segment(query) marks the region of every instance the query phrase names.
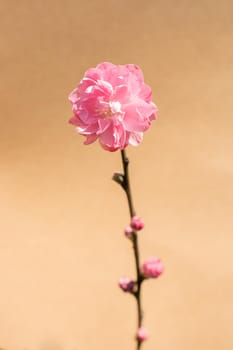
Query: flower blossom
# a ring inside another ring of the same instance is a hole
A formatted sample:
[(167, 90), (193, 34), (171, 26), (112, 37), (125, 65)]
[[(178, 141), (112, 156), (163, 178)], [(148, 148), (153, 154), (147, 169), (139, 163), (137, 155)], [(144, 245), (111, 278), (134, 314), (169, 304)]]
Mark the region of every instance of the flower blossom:
[(144, 132), (150, 127), (151, 123), (157, 116), (157, 107), (152, 101), (152, 92), (150, 87), (144, 83), (143, 73), (139, 67), (133, 64), (121, 65), (115, 65), (111, 63), (105, 62), (97, 65), (97, 68), (91, 68), (85, 72), (84, 77), (73, 91), (69, 94), (69, 99), (72, 105), (73, 116), (70, 120), (70, 123), (76, 126), (78, 133), (86, 137), (84, 144), (90, 144), (98, 139), (101, 145), (104, 149), (112, 152), (120, 149), (121, 150), (130, 145), (136, 146), (142, 141)]
[(161, 275), (164, 270), (164, 267), (160, 259), (155, 257), (151, 257), (144, 262), (142, 267), (142, 271), (145, 277), (150, 278), (154, 278), (159, 277), (160, 273)]

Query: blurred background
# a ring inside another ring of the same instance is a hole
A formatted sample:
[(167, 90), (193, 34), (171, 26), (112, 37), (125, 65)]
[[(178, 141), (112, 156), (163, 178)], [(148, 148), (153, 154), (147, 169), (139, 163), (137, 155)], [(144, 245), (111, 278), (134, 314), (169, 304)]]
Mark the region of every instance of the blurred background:
[(232, 101), (233, 75), (233, 1), (187, 0), (120, 0), (12, 1), (2, 0), (0, 6), (0, 49), (1, 71), (0, 96), (1, 113), (0, 144), (1, 148), (0, 175), (1, 208), (0, 237), (0, 348), (7, 350), (46, 350), (135, 349), (134, 336), (136, 325), (136, 308), (134, 299), (118, 290), (117, 282), (120, 276), (134, 276), (133, 252), (130, 244), (124, 237), (123, 231), (129, 220), (126, 199), (120, 187), (111, 180), (112, 173), (121, 169), (120, 152), (110, 153), (100, 148), (98, 143), (83, 147), (83, 139), (68, 122), (72, 112), (67, 97), (89, 67), (93, 67), (104, 60), (117, 64), (135, 63), (142, 68), (146, 81), (152, 88), (154, 102), (159, 106), (159, 118), (145, 135), (143, 143), (139, 147), (127, 149), (130, 160), (131, 179), (136, 210), (144, 218), (146, 225), (140, 236), (141, 260), (153, 255), (161, 257), (166, 267), (166, 273), (157, 281), (148, 281), (143, 287), (143, 307), (145, 311), (145, 324), (150, 332), (150, 338), (144, 346), (145, 350), (181, 350), (194, 349), (203, 350), (232, 349), (233, 294), (232, 219), (233, 195), (232, 183), (233, 167), (232, 158), (233, 142)]

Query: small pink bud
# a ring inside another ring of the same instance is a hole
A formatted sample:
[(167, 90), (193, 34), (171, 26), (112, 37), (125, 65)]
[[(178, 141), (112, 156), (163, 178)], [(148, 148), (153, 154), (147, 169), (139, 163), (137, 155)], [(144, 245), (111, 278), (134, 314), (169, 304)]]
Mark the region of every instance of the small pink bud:
[(147, 340), (149, 336), (148, 330), (146, 328), (142, 327), (140, 327), (137, 332), (137, 339), (141, 341)]
[(141, 230), (144, 226), (144, 223), (141, 217), (135, 216), (133, 216), (131, 220), (130, 226), (135, 230), (137, 231)]
[(130, 238), (132, 236), (133, 230), (131, 226), (128, 226), (126, 227), (124, 232), (125, 232), (126, 237)]
[(142, 267), (142, 271), (145, 277), (150, 278), (155, 278), (159, 276), (164, 271), (164, 267), (160, 259), (155, 257), (150, 257), (152, 258), (149, 258), (144, 262)]
[(132, 292), (134, 287), (135, 283), (131, 278), (125, 277), (121, 277), (123, 278), (120, 278), (118, 283), (120, 288), (125, 292)]

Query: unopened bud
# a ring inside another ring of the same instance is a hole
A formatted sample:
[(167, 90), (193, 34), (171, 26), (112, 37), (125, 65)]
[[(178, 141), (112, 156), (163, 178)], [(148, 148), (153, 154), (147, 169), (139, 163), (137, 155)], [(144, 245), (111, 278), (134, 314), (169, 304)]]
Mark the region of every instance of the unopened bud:
[(142, 218), (138, 216), (133, 216), (131, 220), (130, 226), (135, 230), (137, 231), (141, 230), (144, 226), (144, 223)]
[(120, 288), (125, 292), (132, 292), (134, 288), (135, 283), (131, 278), (127, 277), (124, 277), (120, 278), (118, 283)]
[(160, 259), (155, 257), (151, 257), (144, 262), (142, 268), (143, 275), (148, 278), (154, 278), (158, 277), (163, 273), (164, 269), (164, 267)]
[(124, 233), (125, 231), (125, 236), (129, 238), (132, 236), (133, 230), (131, 226), (128, 226), (126, 227)]
[(113, 180), (119, 184), (122, 185), (124, 184), (124, 175), (122, 173), (118, 172), (114, 172), (113, 176), (112, 177)]
[(143, 341), (148, 339), (149, 335), (148, 330), (146, 328), (142, 327), (140, 327), (137, 332), (137, 338), (139, 341)]

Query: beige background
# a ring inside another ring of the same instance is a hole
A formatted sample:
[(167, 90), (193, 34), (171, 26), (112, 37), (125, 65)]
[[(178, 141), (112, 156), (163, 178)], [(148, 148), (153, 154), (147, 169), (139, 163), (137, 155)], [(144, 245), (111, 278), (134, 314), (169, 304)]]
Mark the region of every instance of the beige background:
[(160, 280), (147, 282), (143, 290), (143, 301), (145, 312), (145, 323), (152, 334), (144, 350), (233, 350), (232, 324), (233, 310), (232, 208), (233, 204), (232, 176), (233, 172), (232, 156), (233, 144), (232, 132), (233, 44), (233, 2), (209, 0), (186, 1), (182, 0), (120, 0), (58, 1), (0, 0), (0, 25), (1, 81), (0, 85), (1, 117), (0, 139), (1, 149), (0, 176), (1, 200), (0, 280), (0, 347), (7, 350), (47, 350), (134, 349), (135, 313), (135, 301), (116, 287), (119, 276), (134, 274), (132, 250), (122, 232), (128, 221), (128, 212), (125, 198), (119, 187), (111, 181), (112, 172), (121, 168), (120, 153), (107, 153), (96, 144), (88, 147), (82, 145), (83, 140), (67, 122), (71, 114), (67, 96), (82, 77), (84, 71), (102, 61), (109, 61), (117, 64), (136, 63), (143, 69), (146, 82), (152, 86), (155, 100), (159, 107), (159, 119), (147, 133), (140, 147), (127, 149), (131, 162), (132, 183), (136, 210), (145, 218), (146, 228), (140, 235), (141, 259), (154, 255), (161, 256), (166, 266), (166, 272)]

